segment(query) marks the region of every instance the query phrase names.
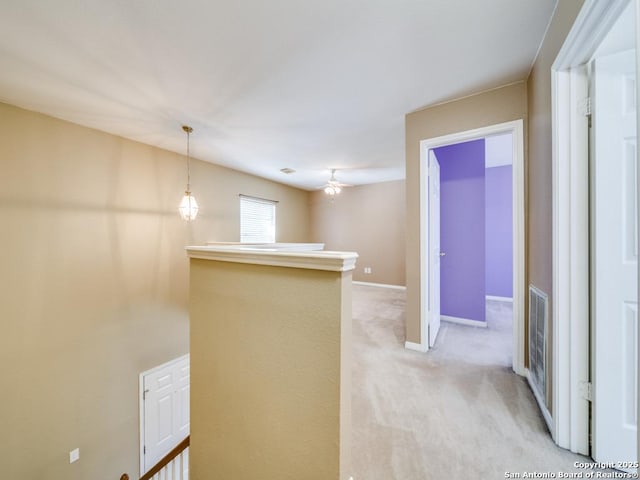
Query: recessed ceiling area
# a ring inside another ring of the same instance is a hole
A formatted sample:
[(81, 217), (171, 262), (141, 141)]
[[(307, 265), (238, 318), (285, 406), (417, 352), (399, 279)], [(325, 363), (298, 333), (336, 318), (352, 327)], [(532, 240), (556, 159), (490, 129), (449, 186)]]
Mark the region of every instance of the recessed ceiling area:
[[(0, 101), (183, 154), (184, 146), (183, 124), (192, 126), (191, 156), (304, 189), (321, 188), (335, 167), (341, 181), (356, 185), (404, 178), (404, 114), (430, 105), (526, 79), (554, 9), (557, 0), (306, 0), (245, 0), (227, 1), (109, 0), (19, 0), (0, 3)], [(284, 167), (296, 170), (291, 175), (280, 172)]]

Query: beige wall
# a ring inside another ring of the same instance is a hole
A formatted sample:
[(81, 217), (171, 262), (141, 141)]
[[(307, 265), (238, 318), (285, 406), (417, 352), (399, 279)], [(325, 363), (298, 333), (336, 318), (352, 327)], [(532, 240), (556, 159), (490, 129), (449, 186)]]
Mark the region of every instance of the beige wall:
[[(362, 186), (346, 188), (333, 200), (321, 191), (311, 193), (311, 236), (313, 241), (326, 243), (327, 250), (356, 251), (359, 255), (353, 280), (394, 285), (405, 285), (405, 181), (393, 181)], [(371, 267), (372, 274), (364, 274), (364, 267)]]
[(406, 221), (407, 308), (406, 340), (411, 342), (420, 343), (420, 224), (421, 220), (420, 201), (420, 141), (426, 139), (488, 126), (523, 118), (525, 131), (527, 127), (527, 112), (526, 85), (521, 82), (428, 108), (408, 114), (405, 121), (406, 149)]
[(550, 296), (552, 292), (552, 167), (551, 66), (569, 31), (582, 5), (583, 0), (559, 1), (553, 20), (528, 80), (529, 138), (529, 161), (528, 178), (529, 194), (530, 264), (529, 281)]
[(552, 238), (552, 114), (551, 91), (551, 67), (561, 47), (583, 4), (583, 0), (559, 1), (550, 26), (528, 80), (527, 85), (529, 119), (528, 184), (529, 197), (528, 220), (529, 239), (527, 252), (529, 267), (528, 283), (532, 284), (548, 294), (550, 326), (547, 341), (547, 407), (552, 410), (551, 373), (553, 369), (551, 352), (552, 338), (553, 313)]
[[(4, 383), (0, 413), (0, 461), (3, 477), (22, 480), (117, 479), (125, 470), (134, 478), (138, 471), (138, 374), (189, 351), (189, 329), (187, 313), (188, 261), (183, 247), (190, 243), (200, 244), (210, 240), (238, 241), (239, 234), (239, 192), (278, 200), (278, 241), (309, 241), (308, 193), (198, 161), (192, 165), (193, 190), (201, 206), (201, 215), (192, 225), (181, 222), (176, 210), (185, 186), (186, 162), (182, 156), (0, 103), (0, 373)], [(79, 446), (80, 461), (70, 466), (67, 452)], [(197, 153), (198, 136), (194, 135), (192, 145)]]
[(192, 259), (190, 302), (191, 324), (191, 422), (190, 475), (194, 480), (227, 479), (247, 480), (264, 479), (347, 480), (351, 474), (350, 412), (351, 358), (351, 272), (341, 272)]

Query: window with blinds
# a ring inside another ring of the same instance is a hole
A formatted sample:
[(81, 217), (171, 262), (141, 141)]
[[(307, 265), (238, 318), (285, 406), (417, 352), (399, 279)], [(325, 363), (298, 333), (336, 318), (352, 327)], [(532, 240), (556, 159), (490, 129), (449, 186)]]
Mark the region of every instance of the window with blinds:
[(258, 198), (240, 195), (241, 230), (240, 241), (243, 243), (274, 243), (276, 234), (276, 206), (277, 202)]

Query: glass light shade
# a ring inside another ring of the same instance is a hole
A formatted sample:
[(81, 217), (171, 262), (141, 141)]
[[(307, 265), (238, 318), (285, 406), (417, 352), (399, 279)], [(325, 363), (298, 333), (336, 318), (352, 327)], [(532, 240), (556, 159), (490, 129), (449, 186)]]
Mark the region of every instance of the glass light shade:
[(185, 193), (179, 206), (179, 212), (182, 219), (188, 221), (194, 220), (196, 218), (198, 211), (198, 205), (196, 200), (194, 196), (189, 192), (185, 192)]
[(333, 196), (338, 194), (341, 192), (341, 188), (339, 186), (335, 185), (329, 185), (325, 187), (324, 192), (328, 195)]

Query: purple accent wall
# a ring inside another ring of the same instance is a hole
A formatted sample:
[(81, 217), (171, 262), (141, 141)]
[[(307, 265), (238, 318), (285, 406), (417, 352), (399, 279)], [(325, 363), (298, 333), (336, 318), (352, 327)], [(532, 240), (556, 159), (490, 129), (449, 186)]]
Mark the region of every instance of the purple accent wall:
[(512, 298), (513, 294), (512, 289), (512, 255), (513, 251), (512, 244), (512, 169), (511, 165), (486, 169), (485, 178), (486, 226), (485, 234), (486, 256), (486, 295), (506, 297)]
[(433, 149), (440, 164), (441, 192), (441, 251), (447, 254), (441, 258), (441, 314), (470, 320), (485, 321), (485, 296), (486, 292), (485, 257), (485, 144), (484, 139)]

